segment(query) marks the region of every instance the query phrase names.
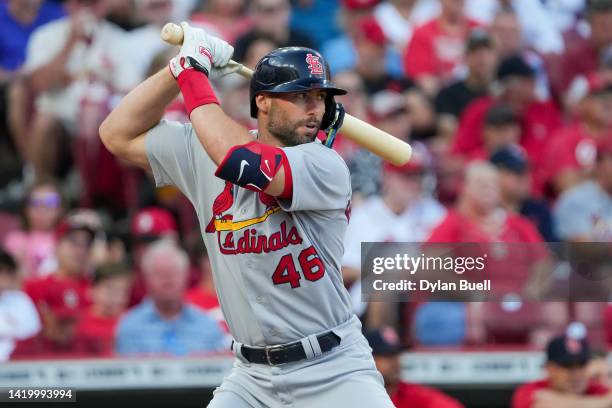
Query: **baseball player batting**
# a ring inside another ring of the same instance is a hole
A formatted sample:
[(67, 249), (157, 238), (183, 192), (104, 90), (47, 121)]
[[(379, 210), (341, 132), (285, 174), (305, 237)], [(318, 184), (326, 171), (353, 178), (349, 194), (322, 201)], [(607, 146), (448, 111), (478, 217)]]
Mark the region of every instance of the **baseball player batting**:
[[(234, 49), (224, 41), (183, 23), (184, 40), (179, 54), (170, 61), (169, 67), (152, 76), (128, 94), (99, 128), (102, 141), (113, 154), (151, 171), (158, 186), (170, 184), (177, 186), (193, 203), (210, 256), (215, 284), (222, 310), (233, 337), (232, 350), (236, 356), (232, 371), (215, 391), (209, 408), (278, 407), (308, 408), (319, 407), (385, 408), (394, 407), (385, 391), (382, 377), (376, 369), (368, 343), (361, 333), (361, 324), (353, 313), (341, 276), (343, 241), (350, 213), (351, 186), (347, 166), (336, 152), (315, 139), (319, 128), (334, 133), (342, 122), (343, 110), (333, 97), (347, 92), (331, 84), (327, 64), (321, 55), (312, 49), (293, 47), (275, 50), (258, 62), (250, 87), (251, 114), (257, 121), (257, 131), (249, 131), (228, 117), (220, 107), (208, 78), (229, 74), (234, 69), (227, 66)], [(181, 91), (191, 122), (184, 124), (161, 120), (165, 108)]]

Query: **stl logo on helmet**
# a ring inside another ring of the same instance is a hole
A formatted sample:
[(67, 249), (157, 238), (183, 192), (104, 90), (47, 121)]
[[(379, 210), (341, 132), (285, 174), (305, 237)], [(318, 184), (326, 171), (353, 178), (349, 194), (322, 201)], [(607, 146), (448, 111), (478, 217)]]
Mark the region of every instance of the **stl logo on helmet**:
[(324, 73), (323, 71), (323, 67), (320, 61), (320, 57), (312, 54), (308, 53), (306, 57), (306, 61), (311, 75), (320, 75)]

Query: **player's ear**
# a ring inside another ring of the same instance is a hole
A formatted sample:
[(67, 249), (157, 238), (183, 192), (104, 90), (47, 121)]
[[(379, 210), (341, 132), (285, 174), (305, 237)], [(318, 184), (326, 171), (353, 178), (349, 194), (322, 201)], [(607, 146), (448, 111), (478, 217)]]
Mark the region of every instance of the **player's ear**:
[(271, 101), (271, 99), (268, 95), (264, 93), (261, 93), (255, 96), (255, 102), (259, 111), (266, 114), (269, 113)]

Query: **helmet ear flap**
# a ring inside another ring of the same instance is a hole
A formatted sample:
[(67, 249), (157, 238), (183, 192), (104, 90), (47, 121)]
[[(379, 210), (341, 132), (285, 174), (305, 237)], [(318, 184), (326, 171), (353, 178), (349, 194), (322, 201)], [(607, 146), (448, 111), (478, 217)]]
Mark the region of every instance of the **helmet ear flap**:
[(327, 94), (325, 101), (325, 112), (323, 116), (320, 128), (324, 130), (330, 127), (333, 122), (335, 118), (336, 108), (336, 102), (333, 94)]

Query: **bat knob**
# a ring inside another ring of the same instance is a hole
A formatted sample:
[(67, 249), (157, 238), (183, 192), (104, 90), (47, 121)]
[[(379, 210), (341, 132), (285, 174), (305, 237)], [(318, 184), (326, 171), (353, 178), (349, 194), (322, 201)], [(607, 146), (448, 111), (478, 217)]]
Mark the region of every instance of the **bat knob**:
[(173, 23), (168, 23), (163, 26), (161, 33), (161, 39), (170, 44), (178, 46), (182, 45), (184, 36), (183, 35), (183, 31), (181, 26)]

